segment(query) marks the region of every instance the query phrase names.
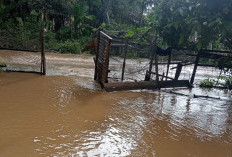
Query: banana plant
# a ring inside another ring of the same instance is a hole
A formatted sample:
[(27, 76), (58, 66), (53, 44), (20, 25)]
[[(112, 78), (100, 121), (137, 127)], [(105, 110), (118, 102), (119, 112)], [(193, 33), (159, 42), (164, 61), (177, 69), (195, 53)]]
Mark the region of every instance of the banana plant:
[(87, 6), (83, 6), (79, 4), (76, 4), (75, 7), (74, 25), (74, 28), (77, 35), (80, 36), (84, 34), (84, 33), (90, 29), (91, 29), (90, 25), (87, 23), (90, 22), (96, 18), (92, 15), (88, 13), (88, 9)]

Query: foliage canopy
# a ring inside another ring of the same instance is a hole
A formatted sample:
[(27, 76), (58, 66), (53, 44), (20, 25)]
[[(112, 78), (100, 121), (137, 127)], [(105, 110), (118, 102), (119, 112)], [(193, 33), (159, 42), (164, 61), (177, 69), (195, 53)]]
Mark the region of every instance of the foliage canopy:
[(152, 12), (149, 16), (149, 19), (152, 25), (156, 30), (158, 34), (163, 40), (163, 42), (173, 47), (187, 47), (195, 49), (207, 48), (211, 42), (214, 48), (224, 48), (219, 44), (216, 43), (221, 43), (225, 46), (229, 46), (228, 41), (231, 45), (232, 29), (232, 4), (231, 0), (174, 0), (157, 0), (156, 6), (154, 7)]

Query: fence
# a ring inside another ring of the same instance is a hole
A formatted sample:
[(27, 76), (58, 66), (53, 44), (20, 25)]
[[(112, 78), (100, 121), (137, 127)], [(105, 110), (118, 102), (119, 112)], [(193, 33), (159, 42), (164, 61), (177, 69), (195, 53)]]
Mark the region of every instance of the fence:
[[(43, 14), (42, 15), (42, 20), (38, 21), (36, 15), (28, 18), (26, 22), (19, 18), (16, 22), (15, 19), (10, 19), (6, 22), (0, 25), (0, 49), (2, 54), (3, 52), (6, 56), (10, 54), (14, 57), (18, 57), (20, 61), (14, 61), (7, 63), (6, 71), (11, 72), (23, 72), (36, 73), (40, 73), (44, 75), (46, 74), (45, 48), (45, 31), (44, 27)], [(32, 52), (36, 52), (33, 55)], [(39, 51), (41, 54), (39, 55)]]

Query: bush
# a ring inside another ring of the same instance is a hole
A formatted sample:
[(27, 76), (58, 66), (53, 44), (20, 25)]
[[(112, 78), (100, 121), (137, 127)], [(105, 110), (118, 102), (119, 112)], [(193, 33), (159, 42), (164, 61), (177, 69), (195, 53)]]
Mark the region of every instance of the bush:
[(232, 77), (228, 77), (230, 78), (227, 78), (224, 86), (228, 89), (232, 89)]
[(54, 43), (50, 43), (48, 47), (52, 50), (53, 50), (63, 53), (70, 53), (79, 54), (81, 50), (79, 42), (75, 41), (71, 42), (73, 41), (66, 41), (63, 43), (57, 43), (59, 42)]
[(200, 82), (200, 87), (213, 87), (215, 83), (215, 80), (211, 79), (204, 79), (204, 80)]
[(49, 30), (46, 33), (46, 38), (45, 36), (46, 44), (46, 49), (57, 51), (61, 53), (71, 53), (78, 54), (80, 53), (82, 48), (89, 42), (93, 39), (89, 36), (84, 36), (78, 39), (74, 40), (60, 40), (56, 38), (56, 33), (53, 32)]
[(60, 29), (56, 34), (56, 39), (60, 41), (63, 41), (61, 40), (65, 41), (71, 38), (71, 27), (67, 26), (64, 26), (60, 28)]
[(93, 40), (93, 37), (88, 36), (85, 36), (81, 37), (78, 41), (80, 44), (81, 48), (83, 48), (86, 44), (92, 40)]
[(219, 76), (218, 79), (218, 81), (216, 81), (212, 79), (206, 79), (200, 82), (200, 87), (209, 87), (218, 86), (225, 87), (227, 89), (232, 89), (232, 77)]
[(40, 30), (41, 32), (40, 24), (37, 20), (38, 15), (35, 11), (31, 11), (29, 15), (23, 20), (23, 19), (19, 17), (14, 19), (12, 18), (8, 19), (2, 23), (0, 25), (0, 43), (1, 47), (6, 48), (20, 49), (33, 50), (39, 50), (40, 48)]

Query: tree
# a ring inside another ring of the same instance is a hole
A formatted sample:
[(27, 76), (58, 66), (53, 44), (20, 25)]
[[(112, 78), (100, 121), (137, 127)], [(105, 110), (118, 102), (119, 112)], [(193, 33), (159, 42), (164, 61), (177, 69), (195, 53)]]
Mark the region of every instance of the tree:
[(88, 11), (88, 7), (83, 5), (77, 4), (75, 4), (75, 8), (74, 21), (74, 27), (76, 31), (78, 36), (83, 35), (88, 35), (84, 33), (87, 33), (90, 29), (91, 31), (90, 25), (86, 22), (91, 21), (94, 19), (94, 16), (89, 14)]
[(187, 47), (196, 49), (207, 48), (210, 43), (214, 43), (220, 40), (221, 42), (228, 38), (231, 41), (231, 33), (232, 19), (232, 4), (230, 0), (178, 0), (174, 1), (170, 0), (157, 0), (157, 3), (153, 9), (153, 12), (149, 16), (151, 22), (153, 26), (156, 30), (158, 34), (163, 40), (163, 42), (173, 47)]

